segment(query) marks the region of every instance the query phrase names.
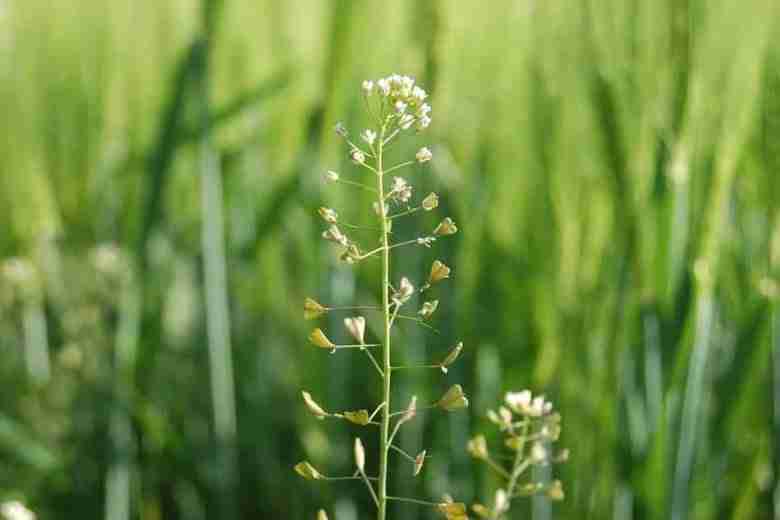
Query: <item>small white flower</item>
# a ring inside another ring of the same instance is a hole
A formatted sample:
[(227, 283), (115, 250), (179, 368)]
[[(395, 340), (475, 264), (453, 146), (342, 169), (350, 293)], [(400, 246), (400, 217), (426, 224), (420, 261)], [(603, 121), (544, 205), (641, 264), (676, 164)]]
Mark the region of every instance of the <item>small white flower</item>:
[(363, 91), (367, 96), (371, 94), (374, 88), (374, 82), (370, 80), (367, 80), (363, 81), (362, 86)]
[(329, 182), (335, 182), (339, 180), (339, 175), (337, 172), (329, 170), (325, 175), (325, 180)]
[(517, 413), (526, 414), (530, 407), (532, 399), (532, 395), (529, 389), (518, 392), (508, 392), (505, 397), (505, 401), (508, 406)]
[(390, 84), (388, 80), (384, 78), (377, 81), (376, 84), (380, 91), (383, 96), (388, 96), (390, 92)]
[(343, 137), (345, 137), (349, 134), (342, 122), (337, 122), (334, 128), (335, 132), (339, 135)]
[(393, 299), (396, 303), (401, 304), (405, 302), (413, 295), (415, 290), (413, 285), (411, 283), (406, 277), (402, 277), (397, 292), (393, 295)]
[(356, 317), (350, 317), (344, 319), (344, 324), (348, 331), (361, 345), (365, 343), (364, 339), (366, 322), (364, 317), (360, 316)]
[(495, 495), (494, 506), (494, 513), (500, 515), (505, 513), (509, 510), (510, 506), (510, 502), (508, 497), (506, 491), (502, 489), (498, 489)]
[(431, 122), (431, 118), (426, 115), (420, 117), (417, 121), (417, 126), (418, 130), (423, 130), (427, 128), (430, 124)]
[(423, 89), (418, 86), (415, 86), (412, 90), (411, 96), (418, 102), (422, 103), (427, 97), (427, 93)]
[(432, 300), (434, 301), (424, 302), (421, 308), (418, 312), (422, 319), (427, 319), (431, 317), (438, 308), (439, 300)]
[(419, 107), (418, 111), (418, 115), (421, 116), (428, 115), (431, 111), (431, 107), (428, 103), (424, 103)]
[(433, 156), (429, 148), (423, 147), (417, 152), (415, 156), (418, 163), (423, 163), (431, 160)]
[(373, 130), (367, 129), (366, 128), (361, 135), (361, 137), (367, 144), (371, 145), (375, 142), (377, 135)]
[(36, 515), (19, 501), (14, 500), (12, 501), (7, 501), (0, 504), (0, 515), (7, 520), (35, 520)]
[(395, 109), (398, 114), (403, 114), (406, 110), (408, 105), (404, 102), (399, 100), (400, 101), (396, 101), (395, 105)]
[(401, 116), (399, 120), (399, 127), (403, 130), (408, 130), (413, 124), (415, 119), (413, 115), (407, 113)]
[(362, 164), (365, 163), (365, 154), (361, 151), (357, 149), (353, 149), (350, 154), (352, 161), (358, 164)]
[(545, 462), (547, 458), (547, 451), (543, 444), (539, 442), (535, 442), (532, 446), (530, 454), (531, 461), (535, 464), (540, 464)]
[(412, 194), (412, 186), (408, 184), (406, 180), (400, 177), (394, 177), (393, 182), (391, 189), (392, 198), (400, 203), (404, 203), (408, 202), (411, 198)]
[(332, 225), (328, 230), (324, 231), (322, 235), (324, 239), (338, 243), (346, 247), (349, 245), (349, 241), (346, 235), (344, 235), (341, 231), (336, 225)]

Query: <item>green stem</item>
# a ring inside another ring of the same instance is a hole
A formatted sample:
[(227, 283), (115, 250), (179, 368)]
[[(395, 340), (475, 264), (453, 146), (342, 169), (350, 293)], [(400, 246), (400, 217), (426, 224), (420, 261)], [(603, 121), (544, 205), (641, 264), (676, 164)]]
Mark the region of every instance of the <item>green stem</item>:
[(390, 430), (391, 364), (390, 347), (391, 349), (390, 306), (389, 284), (390, 280), (390, 250), (388, 240), (388, 220), (385, 216), (385, 208), (383, 174), (383, 150), (386, 125), (383, 125), (379, 136), (377, 157), (378, 200), (382, 226), (382, 265), (382, 302), (384, 322), (383, 383), (383, 401), (385, 405), (382, 414), (382, 420), (380, 440), (380, 458), (378, 492), (378, 520), (386, 520), (387, 504), (387, 484), (389, 445), (388, 441)]

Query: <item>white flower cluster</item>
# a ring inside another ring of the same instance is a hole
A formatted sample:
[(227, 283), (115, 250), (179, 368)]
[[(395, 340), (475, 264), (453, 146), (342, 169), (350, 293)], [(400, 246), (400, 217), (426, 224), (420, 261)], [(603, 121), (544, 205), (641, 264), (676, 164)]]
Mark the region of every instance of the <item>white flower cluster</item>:
[(423, 130), (431, 124), (431, 106), (425, 102), (428, 96), (427, 92), (416, 84), (412, 77), (395, 74), (376, 80), (365, 80), (361, 86), (366, 97), (376, 95), (380, 96), (383, 103), (392, 108), (393, 115), (399, 128), (406, 131), (413, 126), (418, 130)]
[(0, 518), (7, 520), (35, 520), (36, 515), (23, 504), (15, 500), (7, 501), (0, 504)]
[(551, 402), (545, 400), (544, 396), (541, 395), (534, 397), (530, 390), (523, 390), (518, 392), (508, 392), (505, 397), (506, 404), (516, 413), (530, 417), (541, 417), (552, 412), (553, 406)]

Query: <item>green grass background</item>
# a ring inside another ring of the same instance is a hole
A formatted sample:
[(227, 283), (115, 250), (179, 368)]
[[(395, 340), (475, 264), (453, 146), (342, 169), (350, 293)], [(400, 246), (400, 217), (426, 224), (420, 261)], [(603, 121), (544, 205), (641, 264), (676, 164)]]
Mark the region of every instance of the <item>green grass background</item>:
[[(326, 168), (357, 176), (332, 128), (339, 119), (356, 132), (366, 123), (359, 92), (360, 80), (396, 72), (414, 75), (432, 94), (433, 125), (394, 152), (400, 161), (421, 145), (433, 145), (434, 162), (409, 174), (420, 194), (434, 189), (463, 232), (429, 250), (408, 249), (396, 257), (393, 276), (421, 279), (435, 257), (453, 266), (453, 278), (439, 289), (438, 336), (404, 326), (397, 357), (412, 362), (440, 357), (457, 339), (465, 342), (465, 354), (447, 377), (420, 373), (398, 378), (396, 403), (414, 393), (432, 400), (451, 382), (461, 382), (472, 399), (468, 413), (424, 416), (400, 440), (412, 452), (427, 446), (434, 457), (416, 480), (403, 460), (393, 466), (393, 494), (437, 497), (447, 491), (464, 501), (487, 500), (496, 482), (463, 451), (470, 434), (490, 430), (482, 415), (508, 390), (529, 387), (552, 398), (563, 415), (562, 444), (571, 449), (571, 460), (558, 471), (568, 496), (562, 504), (520, 503), (513, 519), (780, 519), (778, 464), (780, 457), (780, 180), (780, 6), (774, 0), (394, 0), (54, 0), (0, 0), (0, 258), (24, 257), (35, 268), (33, 280), (20, 289), (7, 276), (0, 280), (0, 498), (22, 498), (44, 519), (310, 519), (321, 506), (338, 520), (371, 518), (372, 506), (360, 485), (303, 482), (290, 469), (304, 457), (331, 475), (351, 472), (351, 437), (361, 434), (371, 454), (376, 440), (360, 428), (311, 419), (298, 394), (303, 387), (330, 409), (371, 407), (380, 393), (373, 372), (362, 356), (324, 354), (308, 346), (300, 308), (305, 295), (330, 303), (371, 302), (378, 298), (378, 264), (347, 268), (319, 238), (318, 205), (334, 206), (352, 221), (370, 220), (369, 198), (321, 183)], [(93, 248), (110, 242), (122, 249), (121, 275), (95, 270)], [(405, 505), (392, 508), (393, 518), (433, 518), (427, 510)], [(436, 222), (427, 216), (396, 228), (404, 236)], [(339, 336), (339, 316), (322, 325)]]

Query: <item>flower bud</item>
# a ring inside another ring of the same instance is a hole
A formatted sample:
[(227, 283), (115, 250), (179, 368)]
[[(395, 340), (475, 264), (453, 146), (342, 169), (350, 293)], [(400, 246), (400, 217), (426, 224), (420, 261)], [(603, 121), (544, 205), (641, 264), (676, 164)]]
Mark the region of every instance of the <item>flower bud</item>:
[(320, 509), (317, 514), (317, 520), (328, 520), (328, 516), (326, 512), (324, 510)]
[(425, 211), (430, 211), (438, 207), (439, 201), (438, 195), (435, 193), (431, 193), (422, 200), (422, 206)]
[(346, 247), (349, 245), (349, 239), (335, 224), (330, 226), (328, 230), (327, 230), (322, 233), (322, 237), (326, 240), (334, 242)]
[(336, 350), (336, 345), (330, 341), (324, 333), (320, 328), (316, 328), (310, 333), (309, 338), (310, 342), (316, 346), (321, 348)]
[(328, 170), (325, 175), (325, 180), (328, 182), (336, 182), (338, 181), (340, 177), (338, 173), (334, 171), (330, 170)]
[(484, 460), (488, 458), (488, 452), (487, 443), (484, 435), (478, 435), (468, 441), (467, 446), (467, 451), (473, 458), (477, 459)]
[(393, 299), (396, 303), (401, 304), (407, 301), (414, 293), (414, 287), (411, 283), (406, 277), (402, 277), (397, 292), (393, 295)]
[(510, 508), (510, 500), (507, 493), (504, 489), (498, 489), (496, 492), (494, 502), (494, 513), (497, 515), (501, 515), (507, 512)]
[(415, 157), (418, 163), (422, 163), (430, 161), (433, 158), (432, 153), (429, 148), (423, 147), (416, 153)]
[(375, 131), (369, 129), (365, 129), (361, 134), (361, 138), (370, 146), (375, 142), (377, 135)]
[(410, 402), (405, 411), (399, 420), (399, 423), (402, 424), (412, 419), (416, 416), (417, 408), (417, 397), (412, 395)]
[(323, 306), (312, 298), (306, 298), (304, 304), (304, 319), (309, 320), (316, 319), (327, 311), (327, 308)]
[(539, 442), (535, 442), (532, 446), (530, 452), (530, 458), (533, 464), (540, 464), (544, 463), (547, 459), (547, 451), (543, 444)]
[(338, 219), (338, 215), (336, 211), (330, 208), (321, 207), (317, 210), (319, 214), (324, 221), (331, 224), (336, 224)]
[(452, 411), (467, 407), (468, 405), (468, 400), (464, 394), (461, 385), (455, 384), (449, 388), (442, 398), (435, 404), (446, 411)]
[(451, 270), (447, 265), (438, 260), (435, 260), (432, 265), (428, 281), (429, 284), (433, 284), (444, 279), (450, 278), (449, 277)]
[(356, 437), (354, 444), (354, 454), (356, 466), (360, 473), (364, 475), (365, 469), (365, 450), (361, 440)]
[(524, 390), (519, 392), (508, 392), (505, 396), (505, 401), (508, 406), (517, 413), (523, 414), (524, 415), (528, 413), (532, 400), (532, 393), (528, 390)]
[(374, 86), (374, 82), (370, 80), (366, 80), (362, 82), (362, 89), (365, 95), (369, 96), (373, 92)]
[(406, 203), (411, 199), (413, 187), (402, 177), (394, 177), (390, 193), (393, 199), (394, 200), (400, 203)]
[(365, 162), (365, 154), (361, 151), (357, 149), (353, 149), (350, 154), (351, 160), (357, 164), (364, 164)]
[(308, 392), (302, 390), (302, 395), (304, 402), (306, 406), (312, 414), (319, 419), (323, 419), (330, 415), (316, 403)]
[(308, 461), (303, 461), (295, 465), (294, 470), (302, 477), (307, 480), (318, 480), (323, 478), (323, 475), (316, 470)]
[(451, 218), (447, 217), (436, 227), (434, 231), (434, 235), (441, 236), (445, 236), (454, 234), (459, 230)]
[(438, 300), (432, 300), (434, 301), (424, 302), (421, 309), (417, 312), (423, 320), (429, 319), (433, 314), (437, 310), (439, 302)]
[(417, 454), (415, 458), (414, 465), (413, 476), (418, 476), (424, 464), (425, 459), (426, 455), (426, 450), (424, 450)]
[(442, 361), (440, 364), (441, 371), (446, 374), (448, 371), (448, 366), (455, 362), (458, 358), (463, 348), (463, 342), (458, 342), (460, 343), (456, 344)]
[(361, 345), (365, 343), (364, 339), (365, 329), (365, 318), (361, 316), (355, 317), (345, 318), (344, 321), (345, 326), (350, 333)]
[(347, 137), (348, 136), (348, 132), (346, 128), (343, 124), (342, 122), (337, 122), (335, 126), (334, 127), (334, 131), (339, 135), (343, 137)]

